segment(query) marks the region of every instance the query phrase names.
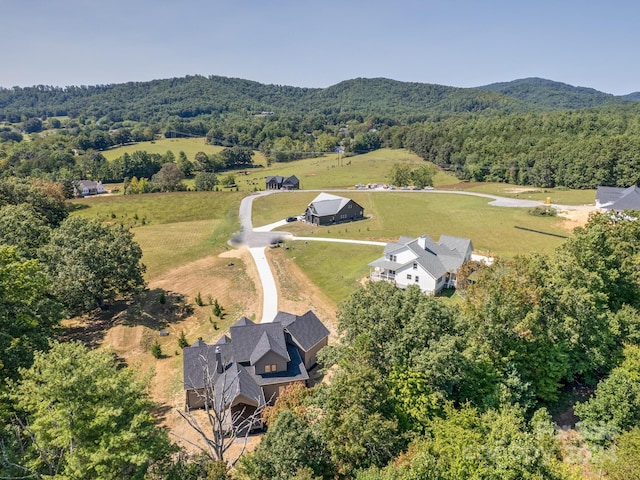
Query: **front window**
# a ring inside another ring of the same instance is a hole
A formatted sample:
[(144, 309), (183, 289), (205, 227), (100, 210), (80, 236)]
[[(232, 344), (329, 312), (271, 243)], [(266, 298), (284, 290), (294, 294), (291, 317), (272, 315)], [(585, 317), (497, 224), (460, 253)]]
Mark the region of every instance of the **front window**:
[(407, 274), (407, 280), (411, 280), (412, 279), (412, 275), (411, 274)]
[(419, 276), (415, 276), (415, 282), (418, 283), (419, 281)]

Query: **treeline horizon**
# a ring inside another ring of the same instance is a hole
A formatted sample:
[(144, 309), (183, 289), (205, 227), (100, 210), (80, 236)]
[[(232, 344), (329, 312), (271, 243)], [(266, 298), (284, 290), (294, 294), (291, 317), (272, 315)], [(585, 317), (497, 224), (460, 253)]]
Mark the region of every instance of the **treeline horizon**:
[(194, 76), (184, 78), (91, 87), (35, 87), (0, 90), (0, 152), (0, 175), (32, 176), (49, 180), (86, 178), (86, 164), (103, 163), (101, 151), (121, 145), (164, 137), (204, 136), (210, 144), (260, 150), (270, 162), (287, 162), (342, 148), (347, 155), (369, 152), (381, 148), (405, 148), (457, 175), (461, 180), (494, 181), (543, 187), (594, 188), (599, 185), (628, 186), (639, 182), (640, 146), (638, 141), (640, 104), (625, 97), (618, 97), (593, 90), (540, 79), (528, 79), (474, 89), (401, 82), (385, 79), (354, 79), (321, 90), (261, 84), (239, 79)]

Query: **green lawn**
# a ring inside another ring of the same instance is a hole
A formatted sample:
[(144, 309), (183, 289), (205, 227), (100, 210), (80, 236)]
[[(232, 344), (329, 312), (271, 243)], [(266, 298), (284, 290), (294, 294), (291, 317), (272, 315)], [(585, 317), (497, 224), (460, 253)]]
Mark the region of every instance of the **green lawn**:
[(187, 138), (167, 139), (165, 138), (152, 141), (140, 142), (110, 149), (102, 152), (107, 160), (111, 161), (127, 153), (131, 154), (136, 151), (146, 151), (150, 153), (165, 154), (168, 150), (172, 151), (177, 159), (179, 151), (184, 151), (187, 156), (190, 160), (194, 159), (196, 153), (203, 152), (208, 155), (212, 155), (221, 151), (224, 147), (210, 145), (205, 142), (205, 138)]
[(382, 247), (348, 244), (318, 242), (288, 241), (286, 245), (286, 252), (301, 268), (310, 279), (316, 285), (333, 301), (338, 304), (347, 299), (358, 286), (358, 281), (369, 274), (369, 263), (382, 255)]
[[(518, 226), (549, 233), (568, 236), (569, 232), (560, 227), (561, 219), (550, 217), (539, 217), (528, 214), (528, 209), (496, 207), (488, 205), (487, 199), (462, 195), (415, 192), (367, 192), (356, 191), (346, 194), (364, 207), (365, 215), (372, 217), (363, 221), (327, 227), (314, 227), (301, 222), (290, 223), (280, 228), (300, 236), (312, 235), (316, 236), (361, 239), (384, 241), (395, 240), (399, 235), (416, 236), (427, 234), (437, 239), (443, 234), (472, 238), (475, 249), (495, 255), (510, 256), (532, 252), (550, 252), (564, 241), (560, 238), (514, 228)], [(264, 197), (254, 201), (254, 225), (259, 226), (302, 212), (316, 194), (315, 192), (285, 192)]]
[(244, 194), (233, 192), (180, 192), (176, 193), (96, 197), (72, 201), (76, 209), (73, 214), (110, 222), (119, 222), (132, 227), (136, 239), (143, 251), (143, 261), (147, 267), (146, 279), (150, 280), (167, 271), (178, 266), (221, 251), (226, 248), (226, 243), (233, 232), (239, 230), (238, 208)]

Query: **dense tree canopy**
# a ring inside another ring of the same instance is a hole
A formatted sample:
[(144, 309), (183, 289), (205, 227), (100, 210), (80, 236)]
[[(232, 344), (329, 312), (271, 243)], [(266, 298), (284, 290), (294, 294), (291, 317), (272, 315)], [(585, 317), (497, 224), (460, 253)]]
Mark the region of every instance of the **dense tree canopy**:
[(138, 244), (133, 241), (133, 234), (121, 225), (113, 224), (103, 224), (96, 220), (88, 220), (78, 217), (70, 217), (54, 230), (49, 243), (40, 250), (40, 257), (52, 282), (52, 289), (54, 293), (73, 314), (103, 306), (105, 302), (137, 292), (144, 286), (144, 265), (140, 262), (142, 253)]
[(149, 399), (145, 382), (137, 378), (134, 372), (128, 368), (119, 368), (112, 353), (104, 350), (88, 350), (79, 343), (54, 344), (49, 353), (37, 353), (32, 367), (22, 372), (22, 377), (12, 394), (15, 404), (26, 417), (19, 419), (19, 434), (25, 450), (21, 465), (26, 472), (48, 478), (64, 479), (110, 478), (139, 478), (151, 462), (170, 454), (171, 448), (166, 432), (157, 427), (152, 412), (154, 405)]

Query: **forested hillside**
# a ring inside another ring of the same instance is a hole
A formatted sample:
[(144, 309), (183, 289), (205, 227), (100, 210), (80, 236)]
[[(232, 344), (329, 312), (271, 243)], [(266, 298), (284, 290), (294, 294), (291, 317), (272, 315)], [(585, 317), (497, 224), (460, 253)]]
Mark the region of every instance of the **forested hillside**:
[(624, 104), (634, 99), (629, 97), (619, 97), (601, 92), (591, 88), (575, 87), (564, 83), (538, 78), (527, 78), (513, 81), (496, 83), (480, 87), (480, 89), (498, 93), (529, 103), (549, 108), (578, 109), (611, 104)]
[(491, 110), (506, 111), (522, 111), (531, 108), (521, 102), (496, 94), (474, 89), (466, 89), (426, 84), (401, 82), (385, 79), (358, 79), (346, 81), (324, 89), (312, 89), (262, 84), (246, 80), (218, 77), (189, 76), (189, 77), (110, 85), (67, 87), (38, 86), (0, 90), (0, 120), (19, 121), (25, 117), (80, 116), (117, 121), (129, 120), (159, 123), (172, 117), (189, 118), (209, 115), (213, 117), (227, 113), (241, 113), (258, 114), (262, 112), (272, 112), (280, 114), (316, 114), (330, 116), (343, 114), (382, 115), (398, 118), (424, 119), (463, 112)]
[[(51, 180), (90, 178), (114, 182), (141, 175), (150, 180), (166, 162), (176, 162), (177, 151), (164, 158), (150, 158), (146, 152), (108, 164), (100, 152), (116, 146), (164, 137), (188, 136), (205, 137), (210, 144), (233, 148), (260, 150), (270, 162), (287, 162), (341, 149), (349, 156), (382, 148), (406, 148), (456, 174), (462, 180), (495, 181), (546, 187), (594, 188), (599, 185), (627, 186), (638, 182), (640, 168), (639, 103), (590, 89), (535, 78), (466, 89), (382, 79), (352, 79), (321, 90), (264, 84), (245, 80), (220, 77), (193, 76), (147, 82), (62, 88), (43, 86), (0, 90), (0, 174)], [(212, 173), (252, 163), (244, 159), (239, 163), (228, 157), (222, 159), (180, 158), (180, 173), (187, 178), (198, 172)]]

